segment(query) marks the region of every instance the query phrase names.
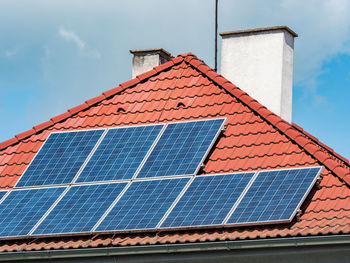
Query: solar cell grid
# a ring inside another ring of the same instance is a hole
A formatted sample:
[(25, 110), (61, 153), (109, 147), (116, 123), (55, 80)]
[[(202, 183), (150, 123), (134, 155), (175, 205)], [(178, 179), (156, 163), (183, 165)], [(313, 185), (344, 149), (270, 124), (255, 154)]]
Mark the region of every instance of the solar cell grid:
[(195, 226), (218, 225), (223, 223), (223, 221), (253, 176), (254, 172), (248, 173), (229, 174), (217, 175), (209, 175), (196, 177), (179, 201), (165, 220), (161, 226), (161, 228), (179, 227), (186, 226)]
[(155, 228), (164, 215), (188, 182), (189, 178), (176, 178), (172, 179), (155, 180), (141, 181), (134, 181), (124, 194), (97, 228), (96, 231), (121, 230), (146, 229), (151, 229)]
[(192, 175), (196, 173), (214, 139), (217, 137), (225, 120), (223, 119), (215, 119), (211, 120), (173, 123), (168, 124), (164, 132), (137, 176), (137, 178), (180, 175)]
[(14, 236), (27, 235), (30, 231), (63, 192), (67, 188), (63, 187), (32, 189), (20, 190), (12, 190), (6, 198), (0, 205), (0, 236), (3, 237)]
[(57, 133), (52, 133), (22, 176), (16, 186), (17, 187), (36, 186), (58, 184), (66, 184), (71, 183), (75, 176), (90, 153), (103, 133), (103, 130), (87, 130), (85, 131), (81, 131)]
[(311, 168), (263, 171), (259, 173), (256, 179), (226, 224), (243, 224), (262, 222), (284, 221), (288, 222), (295, 213), (298, 208), (300, 203), (308, 192), (315, 181), (317, 176), (321, 169), (320, 167), (315, 167)]
[(159, 134), (164, 125), (148, 125), (146, 126), (126, 127), (122, 128), (110, 129), (107, 133), (80, 175), (77, 180), (77, 182), (105, 181), (112, 180), (131, 179)]
[(69, 190), (44, 220), (36, 229), (33, 234), (35, 235), (46, 234), (71, 233), (86, 232), (91, 231), (94, 226), (124, 188), (127, 183), (114, 183), (110, 184), (100, 184), (88, 185), (72, 186)]

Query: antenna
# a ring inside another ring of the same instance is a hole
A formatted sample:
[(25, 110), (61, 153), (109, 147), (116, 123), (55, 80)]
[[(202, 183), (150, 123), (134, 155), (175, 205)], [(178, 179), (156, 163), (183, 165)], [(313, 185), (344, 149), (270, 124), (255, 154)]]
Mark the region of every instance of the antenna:
[(217, 39), (218, 23), (218, 0), (215, 0), (215, 65), (214, 69), (216, 73), (217, 71)]

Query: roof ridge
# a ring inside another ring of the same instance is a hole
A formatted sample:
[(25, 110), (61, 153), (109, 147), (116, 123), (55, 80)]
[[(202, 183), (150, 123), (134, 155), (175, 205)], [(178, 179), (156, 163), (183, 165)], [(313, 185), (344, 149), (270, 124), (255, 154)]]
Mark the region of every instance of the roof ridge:
[[(201, 72), (207, 77), (252, 110), (254, 112), (298, 145), (307, 153), (321, 163), (331, 171), (350, 188), (350, 170), (343, 167), (335, 160), (331, 158), (325, 153), (321, 151), (317, 146), (320, 146), (323, 150), (325, 147), (318, 140), (316, 141), (311, 138), (306, 134), (298, 129), (296, 126), (285, 121), (279, 116), (272, 112), (238, 87), (206, 65), (203, 61), (199, 60), (196, 56), (191, 53), (178, 55), (184, 57), (184, 61)], [(340, 160), (350, 167), (349, 162), (346, 162), (346, 159), (337, 154), (331, 152), (327, 149), (331, 156)]]
[(0, 143), (0, 150), (3, 150), (10, 146), (14, 145), (27, 138), (44, 130), (77, 114), (82, 111), (87, 109), (99, 103), (104, 100), (121, 92), (128, 88), (132, 87), (145, 80), (163, 71), (164, 71), (173, 66), (179, 64), (184, 60), (183, 56), (179, 55), (178, 57), (173, 58), (167, 62), (155, 67), (151, 70), (141, 74), (132, 79), (120, 84), (116, 87), (105, 92), (98, 96), (88, 100), (81, 104), (75, 107), (69, 109), (64, 113), (51, 118), (50, 120), (35, 126), (29, 130), (23, 132), (16, 135), (10, 139)]

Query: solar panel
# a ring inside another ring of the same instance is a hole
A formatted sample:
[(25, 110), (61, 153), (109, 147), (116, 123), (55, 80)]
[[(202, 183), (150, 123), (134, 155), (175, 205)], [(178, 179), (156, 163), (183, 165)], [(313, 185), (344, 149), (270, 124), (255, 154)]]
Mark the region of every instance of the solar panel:
[(189, 226), (200, 226), (217, 225), (221, 224), (252, 178), (255, 173), (253, 171), (248, 173), (227, 174), (217, 175), (208, 175), (196, 177), (184, 194), (167, 217), (161, 226), (161, 228), (165, 228)]
[(318, 176), (321, 171), (322, 167), (314, 167), (310, 168), (276, 170), (264, 171), (260, 172), (242, 200), (226, 223), (229, 224), (246, 224), (282, 222), (288, 222), (292, 220), (296, 212), (314, 184)]
[(127, 184), (128, 183), (112, 183), (110, 184), (100, 184), (88, 185), (72, 186), (64, 196), (36, 229), (33, 233), (34, 235), (45, 234), (72, 233), (85, 232), (89, 232), (107, 210), (116, 198), (122, 191)]
[(6, 198), (0, 203), (0, 237), (18, 236), (27, 235), (34, 226), (54, 203), (66, 188), (64, 187), (47, 188), (18, 190), (12, 190)]
[(186, 122), (172, 123), (168, 124), (164, 132), (137, 176), (138, 178), (179, 175), (192, 175), (196, 174), (208, 151), (219, 134), (224, 123), (225, 119), (213, 119), (211, 120), (206, 120)]
[(78, 178), (77, 182), (105, 181), (110, 180), (131, 179), (159, 134), (164, 125), (146, 125), (148, 126), (126, 127), (122, 128), (110, 129), (104, 138)]
[(139, 181), (134, 181), (126, 191), (124, 194), (97, 228), (95, 231), (147, 229), (152, 229), (156, 227), (158, 223), (184, 188), (188, 182), (190, 178), (175, 178), (173, 179)]
[(58, 184), (67, 184), (71, 182), (101, 136), (104, 130), (87, 130), (85, 131), (81, 131), (57, 133), (52, 133), (46, 141), (16, 185), (16, 187), (36, 186)]

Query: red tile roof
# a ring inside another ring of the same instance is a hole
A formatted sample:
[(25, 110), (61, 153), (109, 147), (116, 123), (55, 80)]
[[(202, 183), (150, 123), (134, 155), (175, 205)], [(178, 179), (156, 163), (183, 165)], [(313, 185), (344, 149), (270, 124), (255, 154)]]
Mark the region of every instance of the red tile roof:
[(51, 131), (57, 131), (133, 125), (219, 117), (227, 117), (226, 130), (209, 156), (206, 164), (201, 173), (206, 174), (321, 165), (325, 167), (322, 173), (323, 178), (318, 189), (314, 189), (302, 207), (303, 212), (299, 221), (295, 220), (289, 224), (243, 227), (236, 227), (217, 229), (173, 231), (150, 233), (104, 234), (88, 236), (48, 237), (36, 239), (4, 240), (0, 241), (0, 252), (94, 247), (105, 246), (125, 246), (155, 244), (197, 242), (300, 236), (336, 234), (350, 234), (350, 165), (348, 160), (341, 156), (296, 125), (285, 122), (237, 87), (211, 69), (192, 54), (184, 54), (110, 90), (41, 124), (26, 132), (17, 135), (13, 138), (0, 144), (0, 188), (11, 189), (15, 184)]

